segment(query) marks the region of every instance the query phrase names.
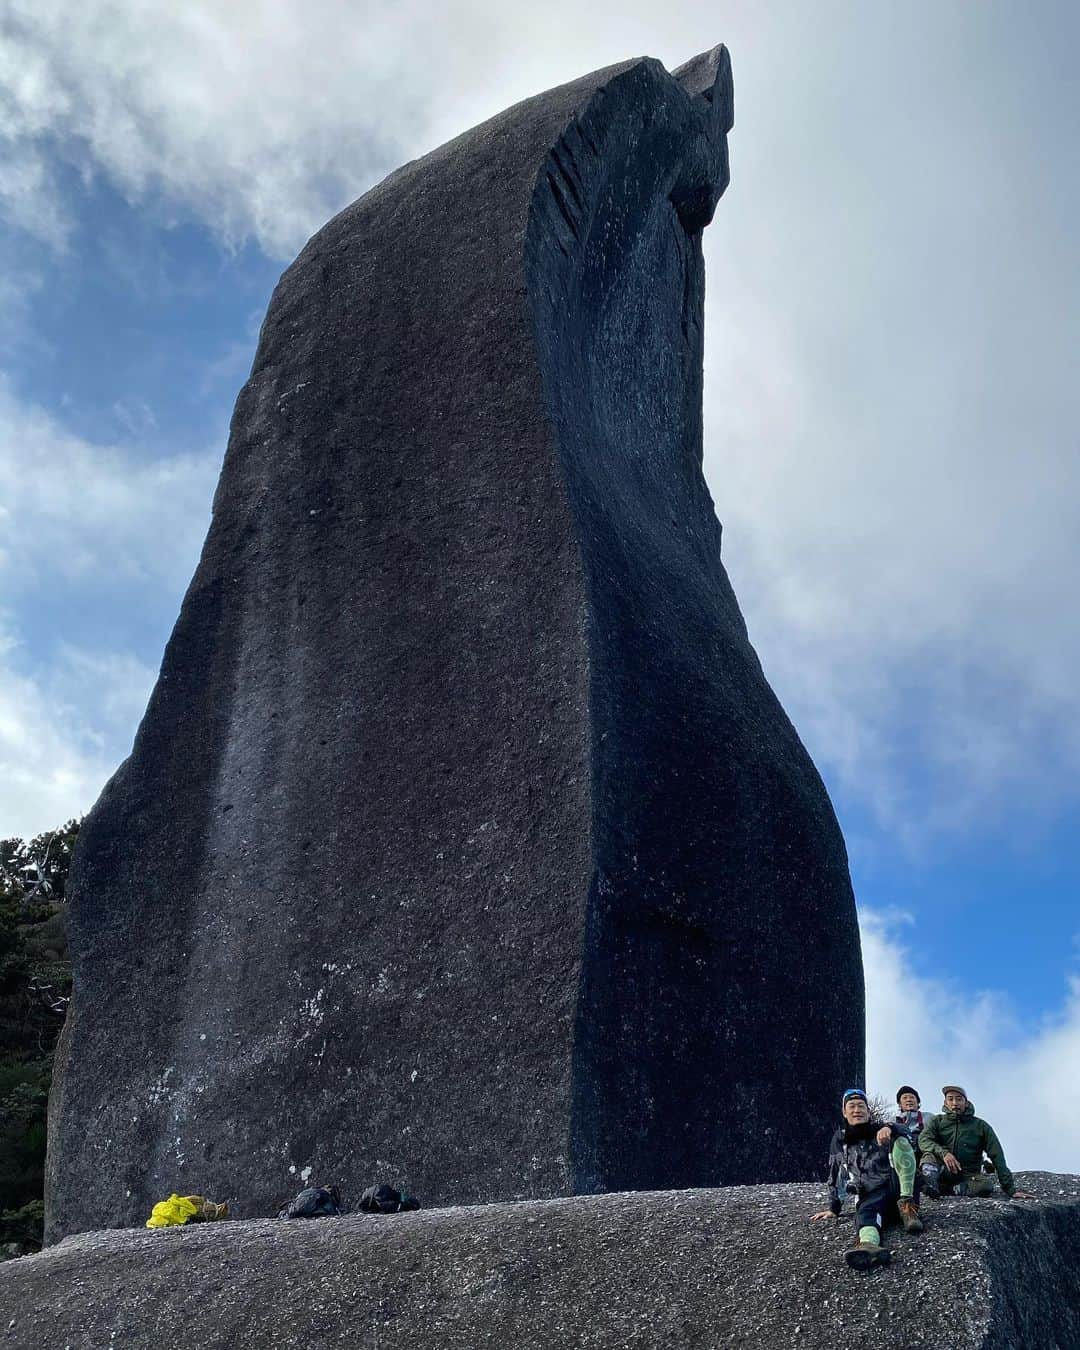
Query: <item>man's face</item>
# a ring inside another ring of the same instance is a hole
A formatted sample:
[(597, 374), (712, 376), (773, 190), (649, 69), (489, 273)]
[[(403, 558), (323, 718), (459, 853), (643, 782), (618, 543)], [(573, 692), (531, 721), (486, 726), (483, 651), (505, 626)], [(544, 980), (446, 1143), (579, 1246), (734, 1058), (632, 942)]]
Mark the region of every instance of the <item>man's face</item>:
[(962, 1112), (968, 1103), (966, 1097), (962, 1092), (950, 1091), (944, 1095), (944, 1105), (947, 1110), (955, 1112)]
[(915, 1094), (910, 1092), (901, 1093), (899, 1100), (900, 1109), (906, 1112), (918, 1110), (918, 1100)]
[(870, 1118), (867, 1103), (860, 1097), (851, 1097), (843, 1105), (843, 1115), (848, 1124), (853, 1125), (864, 1123)]

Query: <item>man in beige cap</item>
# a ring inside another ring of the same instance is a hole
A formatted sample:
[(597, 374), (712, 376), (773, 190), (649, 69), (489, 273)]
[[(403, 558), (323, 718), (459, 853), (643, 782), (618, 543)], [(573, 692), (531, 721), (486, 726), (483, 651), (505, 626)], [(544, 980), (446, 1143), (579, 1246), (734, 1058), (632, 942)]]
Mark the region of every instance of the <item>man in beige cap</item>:
[(942, 1195), (988, 1196), (994, 1191), (994, 1180), (982, 1170), (984, 1154), (990, 1159), (1002, 1190), (1010, 1198), (1033, 1199), (1030, 1194), (1016, 1189), (1013, 1175), (1007, 1165), (1003, 1149), (994, 1131), (988, 1123), (976, 1116), (964, 1089), (956, 1085), (947, 1085), (942, 1089), (944, 1101), (943, 1110), (931, 1119), (921, 1132), (919, 1142), (924, 1191), (933, 1198)]

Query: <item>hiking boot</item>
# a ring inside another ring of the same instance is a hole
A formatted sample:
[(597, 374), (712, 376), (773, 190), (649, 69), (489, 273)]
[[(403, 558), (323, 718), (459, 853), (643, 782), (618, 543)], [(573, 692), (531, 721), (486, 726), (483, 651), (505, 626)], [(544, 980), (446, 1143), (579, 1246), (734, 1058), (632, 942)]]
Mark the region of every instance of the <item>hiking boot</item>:
[(918, 1204), (911, 1198), (903, 1198), (898, 1201), (898, 1210), (905, 1233), (921, 1233), (924, 1229), (924, 1225), (919, 1215)]
[(878, 1265), (887, 1265), (890, 1260), (890, 1251), (879, 1245), (859, 1242), (845, 1252), (845, 1262), (853, 1269), (864, 1271), (869, 1270)]
[(992, 1194), (995, 1187), (994, 1178), (983, 1174), (978, 1174), (967, 1178), (967, 1194), (971, 1197), (983, 1198)]

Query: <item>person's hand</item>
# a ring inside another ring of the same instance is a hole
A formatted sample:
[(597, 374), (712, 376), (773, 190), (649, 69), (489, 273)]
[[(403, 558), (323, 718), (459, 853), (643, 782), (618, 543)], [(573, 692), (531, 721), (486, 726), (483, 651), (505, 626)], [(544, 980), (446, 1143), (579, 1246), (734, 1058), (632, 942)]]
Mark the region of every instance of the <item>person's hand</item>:
[(829, 1209), (814, 1213), (811, 1217), (811, 1221), (827, 1220), (828, 1219), (839, 1218), (839, 1216), (835, 1214)]
[(944, 1153), (944, 1162), (949, 1171), (955, 1174), (960, 1173), (962, 1169), (960, 1164), (956, 1157), (950, 1152)]
[(1010, 1200), (1015, 1199), (1033, 1200), (1037, 1198), (1036, 1196), (1029, 1192), (1022, 1190), (1016, 1189), (1009, 1198)]
[(892, 1132), (889, 1126), (885, 1125), (877, 1132), (876, 1139), (879, 1145), (886, 1145), (892, 1140)]

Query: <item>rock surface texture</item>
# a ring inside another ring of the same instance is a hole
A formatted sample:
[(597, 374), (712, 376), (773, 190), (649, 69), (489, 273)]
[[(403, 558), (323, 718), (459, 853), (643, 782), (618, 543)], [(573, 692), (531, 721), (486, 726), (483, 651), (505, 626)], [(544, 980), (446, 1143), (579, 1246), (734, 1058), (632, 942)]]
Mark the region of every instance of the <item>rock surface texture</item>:
[(719, 47), (673, 74), (648, 58), (613, 67), (525, 102), (393, 174), (318, 232), (278, 283), (235, 415), (209, 535), (133, 749), (83, 827), (73, 875), (74, 1006), (61, 1048), (49, 1126), (48, 1234), (135, 1223), (170, 1189), (233, 1197), (237, 1217), (259, 1214), (310, 1177), (337, 1182), (352, 1201), (373, 1180), (401, 1181), (430, 1204), (806, 1178), (820, 1166), (815, 1129), (862, 1067), (862, 971), (845, 848), (822, 782), (763, 676), (720, 559), (720, 530), (702, 474), (702, 232), (726, 183), (732, 88), (727, 52)]
[(951, 1200), (926, 1205), (927, 1231), (919, 1238), (887, 1233), (894, 1263), (872, 1274), (853, 1273), (841, 1261), (851, 1223), (811, 1225), (807, 1216), (822, 1203), (822, 1187), (809, 1185), (606, 1195), (385, 1216), (282, 1222), (257, 1220), (181, 1229), (83, 1234), (36, 1256), (0, 1265), (0, 1346), (30, 1350), (96, 1350), (112, 1344), (135, 1350), (192, 1340), (206, 1350), (357, 1346), (381, 1350), (440, 1350), (519, 1347), (542, 1350), (744, 1346), (834, 1350), (838, 1346), (871, 1346), (879, 1350), (1074, 1350), (1080, 1343), (1080, 1256), (1074, 1236), (1080, 1216), (1080, 1178), (1037, 1174), (1021, 1178), (1039, 1201)]

